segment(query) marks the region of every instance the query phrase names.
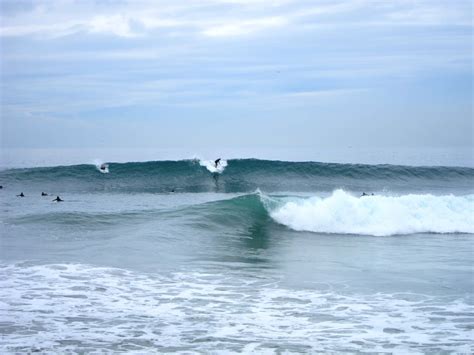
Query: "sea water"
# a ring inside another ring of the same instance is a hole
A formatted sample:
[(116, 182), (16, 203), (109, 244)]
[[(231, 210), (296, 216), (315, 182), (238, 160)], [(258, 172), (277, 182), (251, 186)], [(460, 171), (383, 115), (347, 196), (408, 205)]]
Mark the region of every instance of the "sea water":
[[(223, 160), (218, 169), (212, 161), (193, 160), (108, 163), (108, 174), (99, 169), (102, 163), (0, 170), (1, 200), (0, 235), (0, 349), (2, 353), (29, 352), (173, 352), (316, 352), (469, 353), (473, 351), (474, 307), (473, 290), (474, 168), (462, 167), (345, 164), (244, 159)], [(52, 202), (58, 194), (65, 202)]]

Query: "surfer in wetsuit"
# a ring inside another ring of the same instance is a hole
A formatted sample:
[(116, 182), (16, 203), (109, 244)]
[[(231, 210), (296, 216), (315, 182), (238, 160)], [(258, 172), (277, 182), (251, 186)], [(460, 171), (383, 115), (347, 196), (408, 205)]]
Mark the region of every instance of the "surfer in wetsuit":
[(53, 200), (51, 201), (56, 202), (62, 202), (65, 200), (63, 200), (58, 196)]
[(221, 159), (222, 158), (217, 158), (219, 159), (215, 160), (215, 167), (217, 168), (218, 165)]
[(15, 195), (18, 197), (25, 197), (25, 196), (22, 191), (19, 195)]
[(48, 194), (44, 192), (43, 193), (42, 191), (41, 196), (48, 196)]
[(107, 164), (103, 164), (100, 166), (100, 170), (105, 171), (107, 169), (108, 165)]

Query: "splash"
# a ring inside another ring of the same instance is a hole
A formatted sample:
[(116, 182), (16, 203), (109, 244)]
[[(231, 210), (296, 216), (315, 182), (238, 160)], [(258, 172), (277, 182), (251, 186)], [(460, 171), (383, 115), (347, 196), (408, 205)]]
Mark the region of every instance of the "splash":
[(429, 194), (412, 194), (400, 196), (379, 196), (357, 197), (342, 190), (337, 190), (330, 196), (325, 198), (317, 197), (306, 199), (302, 198), (284, 201), (277, 208), (270, 210), (271, 217), (277, 222), (297, 231), (307, 231), (323, 233), (356, 234), (383, 236), (419, 233), (474, 233), (474, 195), (458, 196), (449, 195), (445, 196), (436, 196)]
[(215, 161), (211, 160), (201, 160), (203, 159), (199, 160), (199, 164), (204, 167), (206, 167), (209, 172), (221, 174), (225, 169), (227, 165), (227, 161), (223, 159), (220, 160), (216, 166)]
[(106, 163), (105, 163), (100, 160), (96, 159), (95, 161), (94, 159), (94, 164), (99, 172), (104, 173), (109, 173), (109, 165)]

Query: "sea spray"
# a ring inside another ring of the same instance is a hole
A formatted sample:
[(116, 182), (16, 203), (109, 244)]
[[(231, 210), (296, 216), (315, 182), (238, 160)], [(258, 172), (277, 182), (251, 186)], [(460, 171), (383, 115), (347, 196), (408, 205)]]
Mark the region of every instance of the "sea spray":
[(292, 201), (284, 202), (281, 206), (270, 211), (271, 217), (277, 222), (297, 231), (307, 231), (323, 233), (356, 234), (383, 236), (402, 234), (427, 233), (474, 233), (474, 195), (458, 196), (449, 195), (445, 196), (436, 196), (429, 194), (411, 194), (399, 196), (375, 196), (359, 197), (339, 189), (328, 197), (296, 198)]
[(105, 163), (99, 159), (95, 159), (94, 162), (94, 164), (97, 170), (102, 173), (109, 173), (109, 165)]
[(204, 167), (206, 167), (207, 170), (212, 173), (219, 173), (219, 174), (223, 173), (227, 165), (227, 161), (222, 159), (221, 158), (218, 162), (211, 160), (199, 160), (199, 164)]

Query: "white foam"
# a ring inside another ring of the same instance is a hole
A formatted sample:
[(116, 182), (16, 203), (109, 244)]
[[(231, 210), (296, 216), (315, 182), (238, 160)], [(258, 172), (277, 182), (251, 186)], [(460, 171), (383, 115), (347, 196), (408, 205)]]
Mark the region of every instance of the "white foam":
[(109, 165), (105, 163), (98, 159), (95, 159), (94, 162), (94, 164), (99, 172), (104, 173), (109, 173)]
[(246, 278), (231, 272), (224, 274), (185, 272), (167, 276), (142, 274), (121, 269), (101, 268), (84, 265), (57, 264), (40, 266), (12, 265), (0, 267), (0, 310), (1, 328), (0, 349), (3, 353), (39, 351), (49, 353), (80, 352), (169, 352), (176, 351), (223, 352), (269, 352), (277, 346), (289, 352), (356, 352), (361, 351), (403, 353), (471, 352), (473, 306), (463, 300), (416, 294), (345, 294), (331, 290), (297, 290), (284, 287), (277, 278)]
[(200, 159), (199, 162), (200, 165), (207, 168), (208, 171), (212, 173), (217, 173), (221, 174), (225, 169), (227, 165), (227, 161), (223, 159), (221, 159), (217, 165), (216, 167), (215, 161), (211, 160), (206, 160)]
[(398, 196), (376, 196), (356, 197), (342, 190), (335, 190), (331, 196), (327, 197), (296, 198), (291, 201), (287, 201), (270, 211), (271, 217), (279, 223), (298, 231), (308, 231), (324, 233), (357, 234), (380, 236), (407, 234), (430, 232), (435, 233), (474, 233), (474, 195), (458, 196), (436, 196), (428, 194), (419, 195), (413, 194)]

